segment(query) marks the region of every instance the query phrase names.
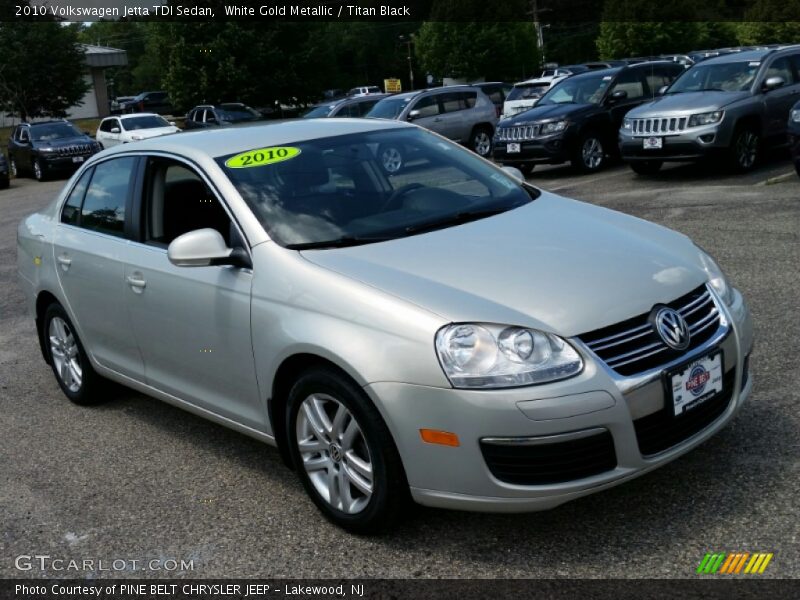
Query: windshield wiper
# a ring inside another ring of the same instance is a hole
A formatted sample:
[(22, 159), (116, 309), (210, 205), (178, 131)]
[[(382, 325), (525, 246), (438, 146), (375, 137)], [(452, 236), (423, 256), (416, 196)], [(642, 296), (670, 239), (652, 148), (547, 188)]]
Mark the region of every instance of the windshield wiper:
[(320, 241), (289, 244), (285, 246), (288, 249), (299, 250), (348, 247), (390, 240), (396, 236), (355, 236), (349, 235), (331, 240)]
[(456, 225), (465, 223), (496, 215), (516, 207), (517, 205), (510, 206), (498, 207), (459, 212), (453, 215), (449, 215), (441, 219), (419, 224), (408, 226), (404, 230), (407, 235), (415, 234), (444, 228), (452, 225)]

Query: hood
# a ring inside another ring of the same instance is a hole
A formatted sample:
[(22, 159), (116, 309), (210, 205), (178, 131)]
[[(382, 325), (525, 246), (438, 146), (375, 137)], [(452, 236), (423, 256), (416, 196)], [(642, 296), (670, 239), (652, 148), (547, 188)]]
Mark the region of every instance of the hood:
[(595, 105), (591, 104), (581, 104), (565, 103), (563, 104), (538, 104), (529, 110), (519, 114), (505, 121), (504, 124), (515, 125), (546, 120), (556, 120), (571, 117), (581, 116), (585, 113), (591, 112), (599, 108)]
[(83, 135), (51, 140), (35, 141), (34, 144), (37, 147), (50, 147), (57, 148), (75, 145), (91, 144), (95, 141), (89, 137), (84, 135)]
[(700, 264), (699, 251), (687, 237), (657, 225), (616, 212), (543, 192), (538, 199), (524, 206), (490, 218), (416, 236), (349, 248), (302, 251), (303, 257), (316, 264), (372, 286), (435, 313), (451, 322), (491, 322), (540, 328), (567, 337), (600, 328), (649, 311), (655, 303), (671, 301), (700, 285), (707, 277)]
[(751, 96), (749, 92), (733, 92), (705, 91), (703, 92), (687, 92), (662, 96), (631, 110), (627, 115), (628, 118), (642, 118), (680, 116), (691, 114), (717, 111), (732, 103)]
[(146, 139), (175, 133), (181, 131), (175, 126), (167, 126), (165, 127), (153, 128), (131, 131), (130, 134), (139, 136), (143, 139)]

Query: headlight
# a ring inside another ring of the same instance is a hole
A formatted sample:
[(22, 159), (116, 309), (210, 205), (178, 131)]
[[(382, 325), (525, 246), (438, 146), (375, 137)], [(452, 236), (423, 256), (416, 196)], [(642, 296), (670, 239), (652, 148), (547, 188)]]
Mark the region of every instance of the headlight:
[(55, 148), (51, 147), (40, 147), (39, 146), (38, 151), (48, 153), (54, 152), (55, 150)]
[(715, 111), (713, 112), (703, 113), (692, 115), (689, 120), (688, 125), (690, 127), (700, 126), (717, 123), (722, 119), (724, 112), (722, 111)]
[(560, 132), (566, 129), (567, 125), (567, 121), (563, 120), (561, 121), (547, 122), (542, 124), (540, 130), (540, 135), (548, 135)]
[(791, 116), (790, 118), (792, 122), (796, 123), (800, 123), (800, 109), (793, 109), (791, 112)]
[(730, 285), (723, 271), (713, 258), (701, 248), (700, 257), (704, 269), (708, 275), (708, 282), (717, 293), (722, 300), (729, 306), (733, 303), (734, 296), (733, 289)]
[(561, 380), (579, 374), (583, 367), (583, 361), (575, 349), (560, 337), (537, 330), (502, 325), (484, 324), (450, 324), (437, 332), (435, 343), (440, 362), (451, 384), (457, 388), (498, 388), (531, 385)]
[(623, 121), (622, 129), (628, 131), (632, 130), (632, 119), (626, 118)]

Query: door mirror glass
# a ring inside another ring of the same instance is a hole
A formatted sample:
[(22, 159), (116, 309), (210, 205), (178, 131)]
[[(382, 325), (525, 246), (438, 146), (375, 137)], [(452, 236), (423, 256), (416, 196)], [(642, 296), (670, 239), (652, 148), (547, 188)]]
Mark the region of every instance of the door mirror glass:
[(114, 134), (118, 134), (121, 132), (120, 128), (116, 127), (112, 127), (114, 128), (111, 128), (110, 133)]
[(419, 110), (411, 110), (408, 115), (407, 119), (408, 121), (412, 121), (418, 118), (421, 114)]
[(765, 80), (763, 87), (765, 91), (768, 91), (776, 89), (785, 85), (785, 81), (782, 77), (774, 76), (775, 77), (770, 77)]
[(226, 245), (224, 238), (217, 230), (210, 228), (205, 228), (188, 232), (174, 239), (168, 246), (168, 258), (173, 265), (184, 267), (197, 267), (230, 264), (235, 263), (234, 251)]

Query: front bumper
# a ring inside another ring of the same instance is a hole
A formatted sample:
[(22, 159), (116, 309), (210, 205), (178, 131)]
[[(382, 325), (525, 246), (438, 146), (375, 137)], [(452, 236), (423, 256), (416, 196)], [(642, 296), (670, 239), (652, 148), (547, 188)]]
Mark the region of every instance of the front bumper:
[[(652, 455), (642, 455), (634, 422), (664, 409), (664, 393), (660, 376), (644, 381), (615, 379), (607, 367), (598, 363), (581, 347), (586, 366), (580, 375), (572, 379), (547, 385), (503, 390), (463, 390), (436, 388), (390, 382), (373, 383), (365, 387), (389, 426), (402, 458), (413, 498), (420, 504), (444, 508), (496, 512), (519, 512), (545, 510), (579, 497), (617, 485), (667, 463), (702, 443), (727, 424), (739, 410), (751, 391), (752, 379), (746, 373), (746, 363), (752, 347), (753, 333), (750, 313), (738, 291), (733, 306), (727, 310), (731, 330), (724, 336), (694, 350), (680, 360), (706, 353), (712, 346), (723, 350), (723, 371), (730, 376), (730, 400), (720, 414), (701, 430), (662, 452)], [(557, 483), (541, 485), (520, 485), (501, 480), (494, 476), (481, 449), (481, 440), (489, 438), (538, 443), (548, 436), (555, 441), (576, 439), (604, 430), (613, 440), (616, 465), (601, 473)], [(453, 432), (460, 438), (459, 448), (423, 443), (419, 430), (424, 428)]]
[[(619, 133), (619, 147), (622, 158), (626, 161), (652, 160), (669, 161), (693, 161), (717, 154), (728, 148), (730, 143), (730, 136), (727, 128), (723, 126), (724, 121), (715, 124), (687, 129), (678, 133), (657, 133), (644, 135), (638, 134), (632, 135), (621, 129)], [(650, 137), (660, 137), (662, 141), (662, 149), (645, 149), (644, 140)]]
[(93, 155), (93, 153), (88, 154), (83, 154), (75, 156), (61, 156), (53, 154), (44, 154), (40, 155), (44, 168), (48, 171), (68, 171), (77, 169)]
[[(531, 140), (511, 141), (500, 141), (496, 139), (493, 143), (493, 159), (502, 165), (515, 166), (522, 164), (556, 164), (566, 162), (570, 157), (570, 143), (571, 136), (562, 132), (557, 134)], [(519, 143), (521, 152), (509, 153), (507, 149), (509, 143)]]

